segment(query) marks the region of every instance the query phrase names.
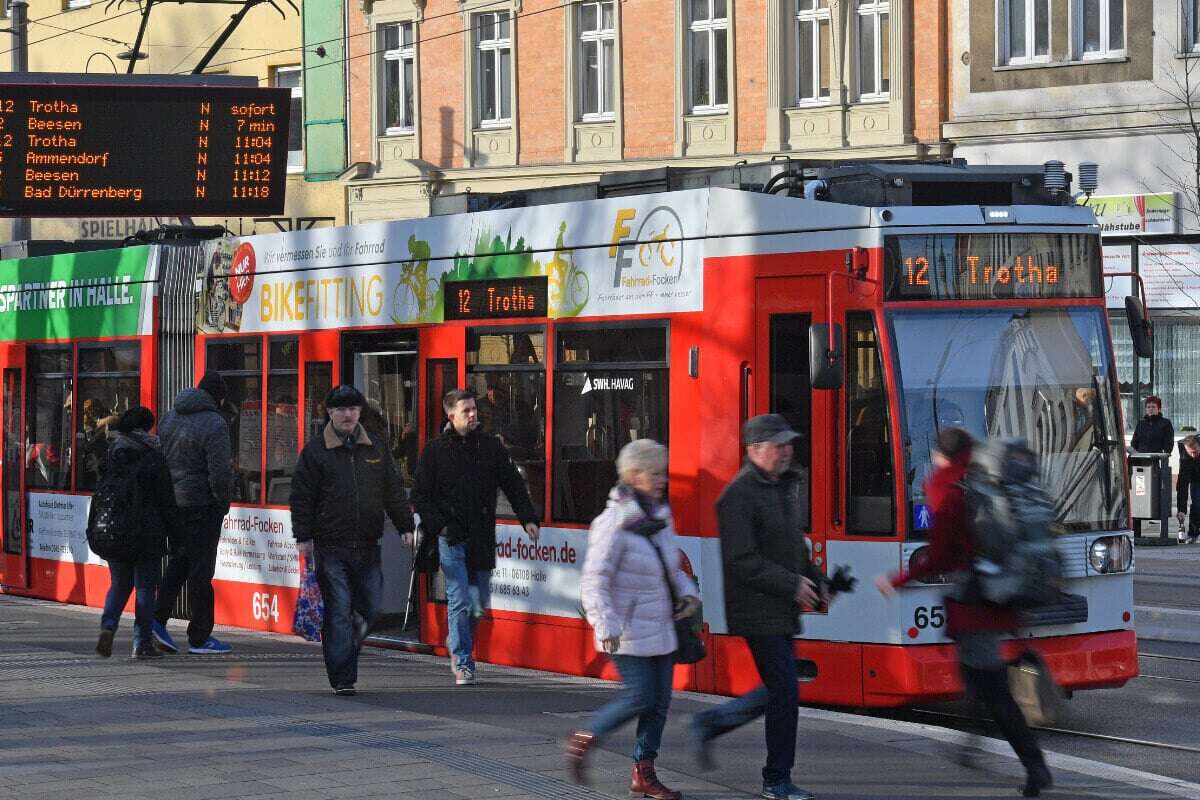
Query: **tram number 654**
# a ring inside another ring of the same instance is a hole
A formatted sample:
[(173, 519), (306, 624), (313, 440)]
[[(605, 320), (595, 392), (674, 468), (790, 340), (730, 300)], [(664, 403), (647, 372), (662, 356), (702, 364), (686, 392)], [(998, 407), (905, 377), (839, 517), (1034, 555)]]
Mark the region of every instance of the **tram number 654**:
[(937, 628), (943, 627), (945, 623), (944, 606), (939, 606), (928, 607), (920, 606), (915, 609), (913, 620), (914, 626), (922, 630), (928, 627)]
[(278, 623), (279, 617), (278, 600), (278, 596), (270, 593), (262, 592), (257, 592), (252, 594), (252, 609), (253, 615), (256, 620), (272, 620)]

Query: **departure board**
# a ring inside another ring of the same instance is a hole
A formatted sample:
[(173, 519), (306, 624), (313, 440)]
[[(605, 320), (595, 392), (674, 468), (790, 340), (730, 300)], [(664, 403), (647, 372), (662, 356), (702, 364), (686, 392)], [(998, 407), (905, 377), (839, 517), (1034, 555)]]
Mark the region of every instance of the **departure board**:
[(282, 213), (288, 160), (290, 89), (227, 86), (75, 85), (0, 82), (0, 216), (40, 217), (113, 216), (255, 216)]

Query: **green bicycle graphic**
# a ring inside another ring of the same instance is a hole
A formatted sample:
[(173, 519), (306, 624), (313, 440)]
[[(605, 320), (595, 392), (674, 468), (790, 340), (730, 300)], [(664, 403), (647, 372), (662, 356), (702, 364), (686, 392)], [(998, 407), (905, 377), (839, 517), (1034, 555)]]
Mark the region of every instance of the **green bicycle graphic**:
[(410, 234), (408, 241), (408, 250), (412, 260), (402, 262), (400, 277), (393, 294), (392, 313), (393, 322), (404, 323), (431, 319), (435, 310), (440, 284), (439, 279), (428, 276), (428, 263), (431, 256), (431, 250), (428, 243)]

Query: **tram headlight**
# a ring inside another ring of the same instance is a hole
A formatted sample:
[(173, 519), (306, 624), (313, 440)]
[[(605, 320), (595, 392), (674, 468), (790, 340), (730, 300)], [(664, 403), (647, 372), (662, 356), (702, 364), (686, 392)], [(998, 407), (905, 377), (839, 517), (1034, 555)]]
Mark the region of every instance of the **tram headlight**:
[(1105, 574), (1129, 571), (1132, 564), (1132, 545), (1129, 537), (1122, 535), (1099, 537), (1091, 545), (1089, 549), (1089, 563), (1095, 573)]

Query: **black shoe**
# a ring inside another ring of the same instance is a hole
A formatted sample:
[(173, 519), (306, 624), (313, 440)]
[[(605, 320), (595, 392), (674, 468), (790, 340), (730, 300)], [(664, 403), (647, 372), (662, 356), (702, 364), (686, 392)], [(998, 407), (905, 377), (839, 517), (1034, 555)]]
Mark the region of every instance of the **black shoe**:
[(95, 651), (98, 655), (104, 658), (108, 658), (111, 656), (115, 631), (107, 629), (102, 629), (99, 635), (96, 646)]
[(334, 690), (335, 695), (342, 697), (356, 696), (356, 688), (352, 685), (343, 686), (335, 687)]
[(699, 768), (704, 771), (714, 771), (717, 767), (712, 750), (713, 733), (710, 728), (703, 720), (702, 715), (698, 714), (693, 716), (691, 723), (691, 738), (694, 758)]
[(1041, 763), (1028, 768), (1026, 780), (1020, 789), (1021, 797), (1038, 797), (1043, 789), (1050, 788), (1053, 783), (1052, 776), (1045, 764)]
[(152, 660), (164, 658), (164, 654), (157, 648), (153, 642), (147, 642), (140, 645), (134, 652), (134, 658), (138, 660)]

